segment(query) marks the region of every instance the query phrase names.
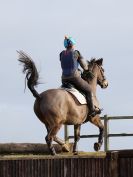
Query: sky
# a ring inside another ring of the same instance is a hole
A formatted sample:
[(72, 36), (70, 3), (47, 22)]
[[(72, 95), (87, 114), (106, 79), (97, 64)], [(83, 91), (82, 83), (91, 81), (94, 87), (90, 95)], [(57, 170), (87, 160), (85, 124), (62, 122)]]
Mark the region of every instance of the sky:
[[(59, 53), (64, 50), (63, 41), (65, 35), (72, 36), (76, 42), (76, 49), (78, 49), (86, 60), (90, 60), (92, 56), (98, 58), (103, 57), (103, 66), (105, 70), (105, 74), (109, 83), (108, 88), (103, 90), (98, 87), (97, 94), (101, 107), (104, 109), (101, 115), (102, 117), (106, 114), (109, 116), (133, 116), (133, 93), (132, 95), (133, 85), (132, 79), (133, 73), (133, 19), (132, 21), (133, 13), (132, 9), (133, 5), (133, 0), (77, 0), (66, 0), (68, 1), (60, 0), (50, 1), (42, 0), (0, 0), (0, 84), (0, 143), (17, 142), (21, 143), (25, 142), (34, 143), (45, 143), (46, 130), (45, 127), (38, 119), (35, 115), (33, 110), (34, 98), (28, 89), (24, 92), (25, 85), (24, 80), (25, 75), (22, 72), (22, 67), (17, 60), (18, 56), (16, 50), (22, 50), (29, 54), (35, 62), (40, 75), (40, 80), (41, 84), (37, 87), (37, 91), (40, 93), (45, 90), (53, 88), (58, 88), (61, 84), (61, 69), (59, 59)], [(125, 120), (115, 121), (110, 122), (110, 133), (121, 133), (125, 132), (132, 133), (133, 120)], [(127, 148), (133, 148), (133, 143), (132, 138), (112, 138), (110, 141), (110, 149)], [(92, 151), (95, 139), (85, 139), (80, 141), (79, 146), (80, 150)], [(89, 123), (82, 125), (81, 134), (89, 134), (98, 133), (98, 129)], [(62, 128), (59, 134), (60, 137), (64, 137)], [(70, 130), (70, 134), (73, 134), (73, 126), (69, 128)]]

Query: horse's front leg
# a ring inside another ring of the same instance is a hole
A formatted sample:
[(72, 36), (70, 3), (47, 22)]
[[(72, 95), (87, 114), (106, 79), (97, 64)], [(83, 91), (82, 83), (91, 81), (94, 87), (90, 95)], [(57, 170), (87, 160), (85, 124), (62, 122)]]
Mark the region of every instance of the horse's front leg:
[(78, 149), (77, 144), (80, 139), (80, 131), (81, 125), (74, 125), (74, 141), (73, 152), (76, 156), (78, 153)]
[(94, 143), (94, 150), (96, 151), (100, 150), (101, 147), (103, 143), (104, 128), (104, 125), (103, 125), (99, 115), (94, 116), (96, 117), (91, 118), (90, 122), (97, 126), (99, 129), (99, 133), (98, 142)]

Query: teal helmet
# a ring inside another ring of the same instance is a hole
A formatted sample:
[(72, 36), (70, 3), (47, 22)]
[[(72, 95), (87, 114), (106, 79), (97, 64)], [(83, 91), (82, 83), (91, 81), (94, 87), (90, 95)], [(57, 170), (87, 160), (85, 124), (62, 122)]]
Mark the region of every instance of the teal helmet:
[(75, 40), (71, 37), (66, 37), (65, 35), (64, 43), (64, 47), (67, 48), (72, 46), (76, 44)]

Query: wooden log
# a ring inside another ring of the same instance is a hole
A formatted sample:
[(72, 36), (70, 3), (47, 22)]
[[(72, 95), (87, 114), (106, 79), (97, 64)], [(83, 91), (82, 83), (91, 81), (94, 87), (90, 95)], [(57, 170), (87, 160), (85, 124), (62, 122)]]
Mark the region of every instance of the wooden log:
[[(5, 144), (0, 144), (0, 154), (6, 154), (19, 153), (23, 153), (28, 154), (26, 153), (39, 154), (49, 154), (49, 150), (47, 144), (42, 144), (38, 143), (40, 144), (32, 143), (3, 143)], [(55, 149), (57, 153), (63, 152), (62, 151), (62, 147), (60, 145), (56, 144), (54, 144)], [(71, 151), (72, 148), (72, 144), (69, 145)]]

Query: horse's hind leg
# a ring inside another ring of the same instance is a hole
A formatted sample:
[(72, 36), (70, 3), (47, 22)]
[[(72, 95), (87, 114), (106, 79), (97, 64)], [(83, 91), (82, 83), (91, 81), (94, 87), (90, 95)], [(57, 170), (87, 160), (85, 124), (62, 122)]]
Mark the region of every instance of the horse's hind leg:
[(51, 155), (56, 155), (55, 149), (54, 148), (52, 144), (53, 138), (48, 134), (45, 138), (47, 144), (50, 151)]
[(57, 143), (62, 146), (62, 150), (65, 152), (69, 152), (69, 148), (67, 144), (65, 144), (65, 142), (58, 137), (56, 135), (53, 140)]
[(77, 144), (80, 139), (80, 131), (81, 125), (74, 125), (74, 141), (73, 152), (75, 155), (78, 154), (78, 149)]
[(52, 143), (54, 139), (55, 138), (57, 133), (59, 130), (61, 126), (62, 125), (57, 125), (50, 128), (47, 128), (48, 133), (46, 137), (45, 138), (47, 144), (50, 151), (51, 155), (56, 155), (56, 152), (54, 147)]
[[(62, 148), (62, 151), (65, 152), (69, 152), (70, 150), (69, 151), (70, 148), (69, 147), (63, 140), (56, 136), (53, 137), (53, 141), (54, 141), (59, 144)], [(48, 125), (46, 126), (47, 132), (48, 134), (50, 131), (50, 129)], [(46, 124), (45, 123), (45, 125), (46, 125)]]
[(94, 147), (95, 151), (101, 150), (100, 149), (103, 143), (104, 127), (104, 125), (103, 125), (99, 115), (98, 115), (96, 116), (90, 120), (90, 122), (97, 126), (99, 129), (99, 133), (98, 142), (94, 143)]

